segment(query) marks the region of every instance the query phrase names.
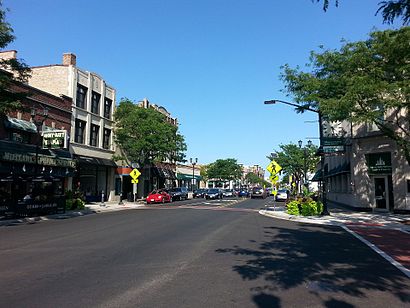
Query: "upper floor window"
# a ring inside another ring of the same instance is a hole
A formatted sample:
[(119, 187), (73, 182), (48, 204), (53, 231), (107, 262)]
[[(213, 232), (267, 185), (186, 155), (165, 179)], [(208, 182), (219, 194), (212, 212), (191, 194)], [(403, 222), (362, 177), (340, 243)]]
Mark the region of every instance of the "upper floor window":
[(78, 119), (77, 119), (75, 121), (75, 137), (74, 141), (78, 143), (84, 143), (84, 141), (86, 122)]
[(98, 145), (98, 144), (99, 126), (92, 124), (91, 126), (90, 141), (90, 145), (93, 146), (97, 147)]
[(99, 114), (99, 109), (100, 99), (101, 95), (93, 91), (92, 92), (92, 97), (91, 108), (91, 112), (95, 114)]
[(104, 117), (106, 118), (110, 118), (111, 114), (112, 100), (107, 98), (105, 98), (104, 109)]
[(112, 130), (104, 128), (103, 144), (103, 148), (106, 149), (110, 149), (110, 141), (111, 131)]
[(83, 109), (86, 109), (86, 102), (87, 92), (87, 88), (79, 84), (77, 86), (77, 93), (76, 102), (76, 106)]

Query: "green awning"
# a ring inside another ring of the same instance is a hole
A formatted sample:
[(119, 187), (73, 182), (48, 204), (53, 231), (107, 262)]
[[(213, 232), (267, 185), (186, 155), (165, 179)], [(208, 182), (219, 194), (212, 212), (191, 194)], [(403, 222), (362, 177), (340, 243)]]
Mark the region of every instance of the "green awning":
[[(193, 178), (192, 174), (188, 174), (178, 173), (177, 174), (176, 176), (178, 180), (192, 180)], [(201, 176), (195, 175), (194, 174), (194, 179), (197, 180), (201, 180), (202, 178)]]
[(317, 170), (315, 174), (311, 180), (313, 182), (318, 182), (323, 180), (322, 173), (322, 171), (321, 170)]
[(26, 131), (32, 133), (37, 133), (37, 128), (35, 124), (31, 122), (19, 119), (8, 117), (7, 118), (4, 123), (6, 128), (8, 128)]

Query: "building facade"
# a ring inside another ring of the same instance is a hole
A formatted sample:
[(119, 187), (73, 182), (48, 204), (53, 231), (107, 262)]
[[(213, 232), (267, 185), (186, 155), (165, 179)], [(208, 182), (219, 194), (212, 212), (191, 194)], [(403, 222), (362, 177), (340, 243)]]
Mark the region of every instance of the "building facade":
[(393, 140), (385, 136), (375, 125), (362, 124), (351, 126), (351, 138), (347, 139), (344, 152), (337, 155), (325, 156), (324, 173), (327, 190), (327, 199), (332, 202), (363, 210), (373, 210), (395, 212), (410, 212), (410, 167), (404, 156)]
[(56, 95), (65, 95), (72, 99), (72, 108), (70, 149), (77, 164), (76, 172), (74, 179), (73, 188), (83, 192), (87, 201), (115, 200), (119, 198), (119, 192), (115, 188), (119, 178), (116, 174), (117, 165), (112, 159), (115, 149), (113, 130), (114, 126), (113, 115), (115, 109), (116, 95), (115, 89), (111, 86), (98, 74), (79, 69), (76, 64), (76, 56), (71, 53), (65, 53), (61, 64), (32, 67), (32, 75), (29, 81), (30, 85)]
[(65, 191), (71, 188), (76, 165), (68, 148), (69, 133), (71, 128), (71, 98), (64, 96), (59, 97), (18, 82), (13, 82), (7, 90), (14, 93), (22, 93), (26, 95), (21, 101), (23, 107), (22, 111), (10, 113), (6, 115), (0, 115), (0, 216), (7, 213), (17, 214), (24, 209), (25, 213), (19, 213), (23, 215), (29, 214), (30, 210), (54, 210), (58, 207), (64, 209), (65, 201), (64, 197)]

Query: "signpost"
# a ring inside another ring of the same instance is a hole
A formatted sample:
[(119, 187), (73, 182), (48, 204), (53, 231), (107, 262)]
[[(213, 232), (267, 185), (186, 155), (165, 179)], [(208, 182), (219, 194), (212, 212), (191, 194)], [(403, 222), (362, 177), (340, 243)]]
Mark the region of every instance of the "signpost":
[(134, 168), (130, 173), (130, 175), (132, 178), (131, 182), (133, 185), (133, 189), (134, 203), (136, 200), (137, 186), (138, 182), (138, 178), (141, 174), (138, 169)]

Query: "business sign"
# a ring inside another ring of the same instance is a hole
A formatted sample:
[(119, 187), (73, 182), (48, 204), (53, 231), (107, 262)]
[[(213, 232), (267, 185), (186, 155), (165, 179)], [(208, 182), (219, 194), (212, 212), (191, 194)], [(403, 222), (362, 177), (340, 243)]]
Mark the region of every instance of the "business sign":
[(322, 149), (324, 154), (340, 153), (345, 152), (345, 146), (343, 145), (336, 145), (332, 146), (323, 146)]
[[(37, 161), (39, 165), (51, 166), (62, 167), (75, 168), (76, 164), (72, 159), (66, 159), (54, 157), (47, 156), (40, 154), (37, 157)], [(35, 164), (36, 162), (36, 156), (28, 154), (16, 153), (5, 152), (0, 154), (0, 160), (15, 162)]]
[(43, 149), (56, 149), (67, 148), (67, 131), (65, 130), (54, 130), (52, 131), (45, 131), (42, 133), (43, 141)]
[(389, 152), (383, 152), (381, 153), (376, 153), (368, 154), (366, 155), (366, 159), (368, 167), (368, 170), (369, 174), (392, 174), (391, 153)]

